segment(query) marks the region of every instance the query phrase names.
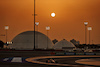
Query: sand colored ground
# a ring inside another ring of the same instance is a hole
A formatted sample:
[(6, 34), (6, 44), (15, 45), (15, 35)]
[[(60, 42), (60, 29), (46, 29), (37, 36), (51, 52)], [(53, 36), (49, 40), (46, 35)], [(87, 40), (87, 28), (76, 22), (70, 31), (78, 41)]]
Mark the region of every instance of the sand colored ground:
[(81, 59), (74, 62), (78, 63), (83, 64), (93, 65), (100, 66), (100, 58), (96, 59)]

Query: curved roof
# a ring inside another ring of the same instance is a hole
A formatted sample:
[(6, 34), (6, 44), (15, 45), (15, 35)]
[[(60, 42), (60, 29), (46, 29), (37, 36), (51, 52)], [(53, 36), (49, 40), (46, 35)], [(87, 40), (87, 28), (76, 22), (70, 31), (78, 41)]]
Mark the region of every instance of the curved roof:
[[(13, 44), (9, 46), (10, 48), (21, 49), (31, 49), (29, 50), (34, 49), (34, 31), (25, 31), (27, 32), (23, 32), (19, 34), (12, 40)], [(48, 46), (48, 48), (52, 48), (52, 46), (53, 46), (51, 41), (47, 36), (42, 33), (36, 31), (35, 34), (35, 47), (41, 49), (46, 49)], [(48, 39), (48, 44), (47, 42)]]
[(54, 49), (58, 49), (69, 48), (75, 48), (75, 45), (73, 43), (69, 42), (68, 41), (64, 39), (65, 40), (61, 40), (61, 41), (56, 43), (53, 47)]

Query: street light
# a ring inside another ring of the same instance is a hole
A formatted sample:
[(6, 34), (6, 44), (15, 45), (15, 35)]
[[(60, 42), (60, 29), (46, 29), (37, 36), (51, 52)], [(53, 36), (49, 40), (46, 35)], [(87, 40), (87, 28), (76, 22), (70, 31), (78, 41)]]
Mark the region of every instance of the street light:
[(7, 42), (7, 31), (9, 28), (9, 26), (5, 26), (6, 34), (6, 44)]
[(48, 48), (48, 32), (50, 29), (50, 27), (48, 26), (46, 27), (47, 33), (47, 50)]
[(54, 17), (55, 17), (55, 13), (51, 13), (51, 16)]
[(90, 43), (90, 32), (92, 29), (92, 27), (88, 27), (89, 33), (89, 45)]
[(35, 22), (35, 25), (37, 26), (37, 30), (38, 32), (38, 28), (39, 22)]
[(87, 44), (87, 26), (88, 22), (84, 22), (85, 26), (85, 44)]
[(37, 43), (37, 46), (36, 46), (38, 49), (38, 28), (39, 22), (35, 22), (35, 24), (37, 27), (37, 41), (36, 39)]

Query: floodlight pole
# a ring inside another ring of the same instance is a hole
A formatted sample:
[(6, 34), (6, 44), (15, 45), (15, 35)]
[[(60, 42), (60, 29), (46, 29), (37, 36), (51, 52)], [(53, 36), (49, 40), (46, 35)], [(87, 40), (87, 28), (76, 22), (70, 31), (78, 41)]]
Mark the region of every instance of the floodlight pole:
[(34, 1), (34, 51), (35, 49), (35, 0)]
[(87, 26), (88, 22), (84, 22), (85, 26), (85, 44), (87, 44)]
[[(36, 40), (37, 38), (36, 43), (36, 50), (38, 47), (38, 33), (37, 34)], [(37, 25), (37, 30), (36, 31), (38, 32), (38, 29), (39, 22), (35, 22), (36, 27)]]
[(7, 28), (6, 30), (6, 44), (7, 42)]
[(90, 44), (90, 29), (89, 31), (89, 46)]
[(5, 26), (6, 34), (6, 44), (7, 42), (7, 31), (9, 28), (9, 26)]
[(48, 48), (48, 31), (50, 30), (47, 30), (47, 50)]
[(46, 27), (47, 33), (47, 50), (48, 48), (48, 32), (50, 29), (50, 27), (48, 26)]
[(90, 43), (90, 32), (92, 29), (92, 27), (88, 27), (89, 33), (89, 45)]
[(87, 25), (85, 25), (85, 44), (87, 44)]

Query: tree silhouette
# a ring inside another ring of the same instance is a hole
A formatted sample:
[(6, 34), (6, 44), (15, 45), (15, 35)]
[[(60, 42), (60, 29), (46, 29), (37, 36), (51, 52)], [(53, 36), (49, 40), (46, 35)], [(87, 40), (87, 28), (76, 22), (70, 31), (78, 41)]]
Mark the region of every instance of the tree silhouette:
[(5, 43), (0, 40), (0, 47), (3, 48), (4, 44)]

